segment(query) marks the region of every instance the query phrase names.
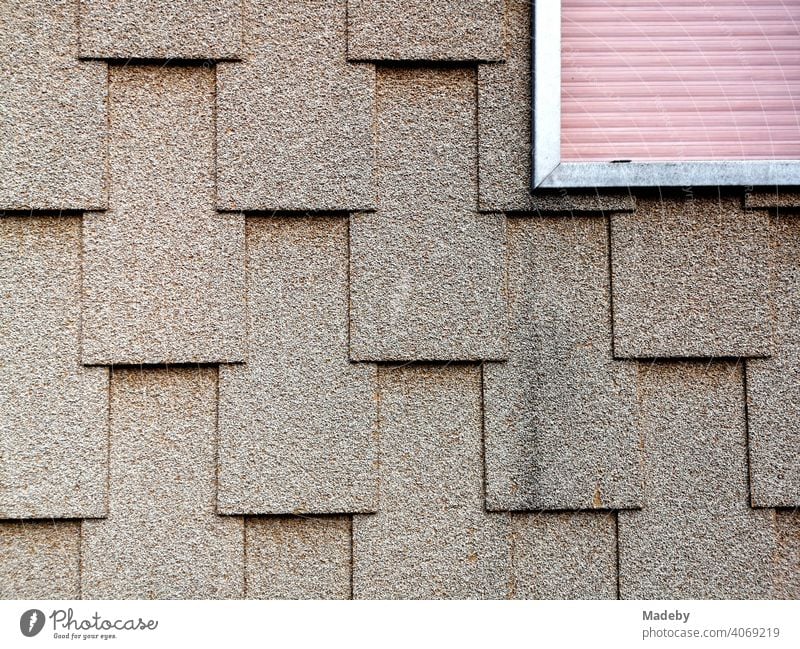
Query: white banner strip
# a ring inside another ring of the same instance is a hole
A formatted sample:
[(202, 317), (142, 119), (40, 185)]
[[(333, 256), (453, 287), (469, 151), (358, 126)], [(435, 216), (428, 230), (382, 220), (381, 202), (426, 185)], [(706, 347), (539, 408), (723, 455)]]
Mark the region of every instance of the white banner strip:
[(412, 602), (160, 601), (66, 601), (13, 602), (0, 602), (0, 647), (143, 647), (152, 648), (181, 646), (358, 648), (395, 647), (482, 647), (615, 647), (679, 646), (694, 647), (800, 647), (800, 603), (764, 601), (727, 602), (711, 601), (590, 602), (512, 601)]

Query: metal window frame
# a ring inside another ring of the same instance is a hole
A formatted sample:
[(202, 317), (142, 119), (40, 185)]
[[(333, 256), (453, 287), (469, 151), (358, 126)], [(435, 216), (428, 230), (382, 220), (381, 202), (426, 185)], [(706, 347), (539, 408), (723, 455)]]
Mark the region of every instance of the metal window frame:
[(721, 186), (800, 185), (800, 160), (689, 161), (649, 162), (561, 162), (561, 0), (534, 0), (534, 9), (531, 14), (532, 64), (532, 189), (550, 188), (688, 186)]

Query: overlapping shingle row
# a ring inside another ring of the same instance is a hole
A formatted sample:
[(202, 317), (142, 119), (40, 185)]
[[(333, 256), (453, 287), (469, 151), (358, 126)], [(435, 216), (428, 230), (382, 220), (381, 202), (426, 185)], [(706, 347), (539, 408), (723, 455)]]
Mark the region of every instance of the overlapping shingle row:
[(0, 595), (7, 598), (472, 597), (606, 598), (800, 597), (798, 366), (798, 193), (790, 188), (530, 193), (530, 11), (526, 2), (412, 3), (342, 0), (202, 3), (14, 0), (0, 18), (0, 210)]

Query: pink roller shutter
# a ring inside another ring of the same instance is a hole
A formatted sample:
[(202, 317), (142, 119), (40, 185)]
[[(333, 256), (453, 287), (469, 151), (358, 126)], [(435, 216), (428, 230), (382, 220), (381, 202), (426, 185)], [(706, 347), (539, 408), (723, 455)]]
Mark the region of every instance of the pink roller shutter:
[(561, 159), (567, 161), (800, 159), (800, 0), (562, 0), (562, 68)]

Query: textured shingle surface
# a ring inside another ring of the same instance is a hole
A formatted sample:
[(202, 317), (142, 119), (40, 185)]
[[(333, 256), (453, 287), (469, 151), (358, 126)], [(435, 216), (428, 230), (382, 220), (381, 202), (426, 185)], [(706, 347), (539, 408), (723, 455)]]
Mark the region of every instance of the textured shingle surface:
[(247, 0), (243, 62), (219, 65), (218, 99), (218, 156), (217, 160), (218, 204), (221, 209), (268, 210), (342, 210), (369, 209), (374, 206), (373, 167), (373, 112), (376, 73), (372, 64), (352, 64), (346, 62), (346, 0), (326, 0), (318, 2)]
[(235, 58), (239, 53), (241, 22), (241, 0), (80, 0), (80, 56), (87, 57), (129, 59), (216, 59)]
[(503, 58), (503, 43), (502, 39), (504, 0), (440, 0), (436, 2), (421, 0), (348, 0), (348, 56), (352, 59), (450, 61), (499, 60)]
[(351, 223), (351, 356), (360, 360), (463, 360), (504, 358), (506, 353), (505, 217), (476, 212), (475, 103), (475, 74), (467, 68), (382, 69), (378, 76), (378, 151), (380, 208), (375, 212), (355, 214)]
[(270, 517), (246, 519), (246, 597), (262, 599), (349, 599), (351, 594), (351, 517)]
[(509, 219), (509, 289), (511, 344), (508, 362), (486, 364), (484, 371), (484, 418), (486, 455), (487, 505), (492, 509), (572, 509), (636, 507), (641, 503), (640, 442), (636, 427), (636, 364), (612, 359), (608, 270), (608, 232), (605, 218)]
[(403, 367), (385, 366), (379, 370), (381, 409), (381, 507), (377, 514), (353, 516), (353, 588), (355, 598), (502, 598), (507, 595), (510, 527), (509, 515), (484, 512), (481, 457), (480, 368), (470, 365), (437, 366), (411, 365)]
[(749, 191), (745, 192), (745, 206), (749, 208), (795, 208), (800, 207), (800, 192), (795, 188), (774, 187), (770, 190), (761, 189), (753, 191)]
[(112, 66), (110, 73), (110, 177), (112, 185), (109, 211), (87, 214), (84, 224), (84, 299), (83, 360), (87, 363), (173, 363), (238, 361), (244, 358), (244, 218), (237, 214), (221, 214), (214, 211), (214, 70), (200, 67), (153, 66)]
[(506, 59), (504, 63), (483, 64), (478, 66), (479, 200), (481, 210), (523, 211), (528, 210), (559, 211), (600, 211), (618, 209), (633, 209), (633, 199), (627, 191), (572, 191), (544, 192), (533, 195), (530, 190), (531, 170), (531, 95), (530, 0), (506, 0)]
[(0, 599), (77, 599), (80, 595), (80, 523), (75, 521), (23, 521), (19, 522), (0, 522)]
[(615, 355), (619, 357), (692, 357), (757, 356), (770, 354), (769, 273), (770, 256), (768, 217), (764, 212), (743, 210), (739, 196), (714, 193), (702, 193), (661, 196), (639, 196), (635, 212), (614, 214), (611, 218), (611, 244)]
[(104, 368), (83, 368), (80, 363), (80, 218), (49, 217), (0, 217), (0, 518), (94, 517), (105, 514), (108, 370)]
[(242, 598), (244, 590), (244, 523), (242, 517), (220, 517), (215, 513), (216, 469), (215, 439), (217, 371), (211, 368), (185, 369), (114, 370), (111, 377), (110, 432), (109, 513), (107, 519), (82, 522), (82, 597), (90, 599)]
[(800, 345), (798, 191), (796, 186), (530, 191), (530, 3), (523, 0), (421, 2), (417, 0), (177, 0), (8, 0), (0, 11), (0, 597), (422, 598), (800, 597), (800, 463)]
[(249, 331), (251, 351), (246, 365), (221, 367), (220, 379), (219, 511), (226, 513), (324, 513), (372, 511), (377, 507), (377, 373), (374, 364), (351, 364), (348, 357), (347, 226), (346, 218), (255, 218), (247, 222)]
[(0, 15), (0, 121), (0, 209), (83, 209), (104, 207), (106, 199), (104, 190), (106, 117), (106, 64), (99, 62), (82, 62), (77, 60), (77, 4), (72, 0), (5, 0)]
[(728, 362), (646, 363), (640, 366), (640, 423), (645, 451), (646, 501), (641, 510), (619, 512), (619, 547), (620, 595), (627, 599), (770, 598), (773, 594), (773, 555), (776, 549), (775, 511), (750, 509), (748, 500), (747, 447), (741, 363)]
[(754, 506), (800, 507), (800, 394), (800, 266), (800, 218), (772, 218), (770, 227), (773, 262), (770, 288), (773, 301), (774, 343), (774, 354), (773, 358), (748, 360), (746, 368), (747, 382), (751, 494)]
[(775, 582), (776, 586), (776, 597), (783, 599), (800, 599), (800, 513), (796, 510), (778, 510), (777, 515), (778, 539), (777, 573)]
[(613, 513), (570, 513), (516, 514), (512, 516), (512, 562), (511, 597), (519, 599), (617, 599), (616, 517)]

